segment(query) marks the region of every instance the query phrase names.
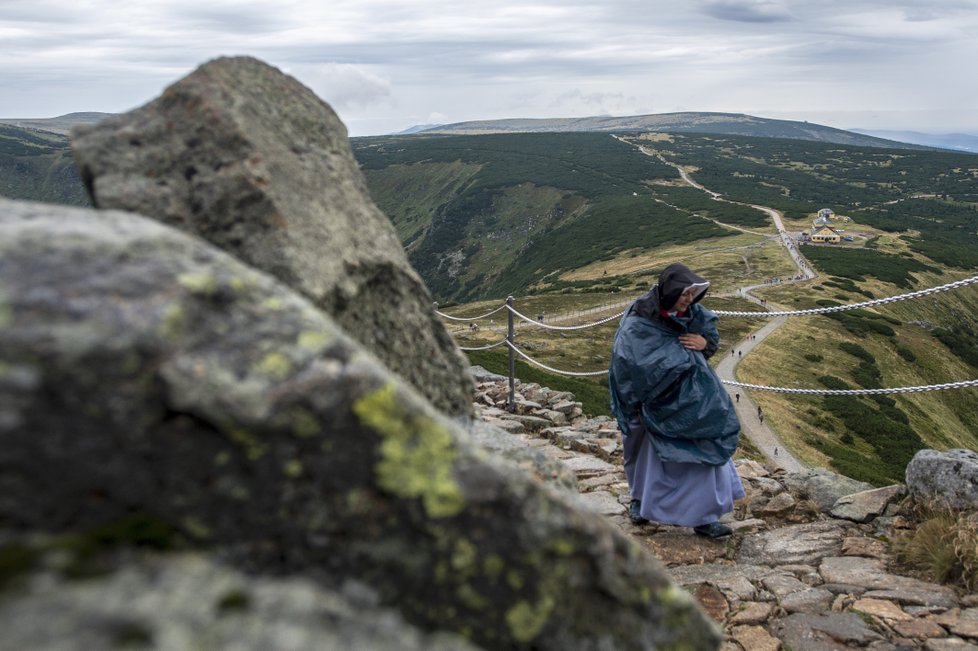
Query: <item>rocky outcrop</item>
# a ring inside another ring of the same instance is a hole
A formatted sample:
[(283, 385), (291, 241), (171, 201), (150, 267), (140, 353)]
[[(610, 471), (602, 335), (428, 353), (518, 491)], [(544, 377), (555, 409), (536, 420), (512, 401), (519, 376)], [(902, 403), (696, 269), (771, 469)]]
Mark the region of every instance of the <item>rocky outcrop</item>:
[[(111, 570), (111, 551), (130, 544), (160, 548), (208, 548), (229, 564), (263, 575), (302, 575), (331, 590), (354, 582), (365, 584), (383, 607), (394, 608), (420, 629), (461, 633), (486, 648), (593, 649), (712, 648), (718, 640), (716, 631), (653, 558), (601, 516), (486, 452), (339, 329), (330, 318), (276, 280), (193, 237), (133, 214), (0, 201), (0, 537), (4, 586), (28, 591), (44, 581), (18, 581), (16, 575), (40, 571), (74, 575)], [(50, 613), (48, 596), (26, 593)], [(20, 617), (12, 599), (0, 615)], [(67, 625), (86, 614), (71, 610)]]
[(481, 648), (457, 634), (425, 632), (406, 622), (395, 609), (377, 606), (375, 593), (365, 586), (348, 587), (343, 591), (327, 589), (309, 579), (251, 576), (221, 564), (206, 556), (185, 553), (166, 556), (142, 555), (119, 562), (115, 568), (84, 581), (69, 580), (55, 572), (40, 572), (17, 599), (0, 599), (0, 642), (4, 648), (37, 651), (69, 651), (105, 649), (174, 649), (266, 651), (317, 649), (345, 649), (379, 651), (477, 651)]
[(794, 491), (805, 499), (810, 499), (817, 503), (821, 510), (831, 508), (839, 498), (850, 494), (873, 489), (871, 485), (822, 468), (812, 468), (805, 471), (791, 474), (786, 478), (787, 485)]
[(240, 57), (215, 59), (166, 89), (159, 98), (134, 111), (73, 129), (72, 148), (80, 171), (96, 207), (127, 210), (149, 216), (202, 237), (250, 265), (266, 271), (304, 295), (335, 318), (343, 328), (448, 415), (471, 415), (472, 390), (463, 357), (434, 313), (428, 289), (409, 264), (391, 223), (371, 200), (347, 139), (345, 128), (328, 105), (294, 79), (255, 59)]
[(723, 651), (871, 649), (880, 651), (978, 649), (978, 595), (919, 579), (897, 561), (886, 541), (909, 535), (914, 522), (902, 515), (904, 486), (873, 487), (823, 469), (792, 473), (743, 458), (735, 462), (747, 493), (725, 520), (735, 533), (723, 542), (697, 537), (689, 528), (650, 523), (636, 527), (625, 516), (629, 498), (616, 425), (606, 417), (573, 416), (568, 420), (550, 417), (550, 402), (558, 398), (574, 404), (574, 398), (534, 384), (516, 384), (517, 414), (506, 411), (508, 392), (507, 379), (477, 371), (477, 400), (483, 420), (503, 425), (495, 431), (575, 470), (582, 504), (609, 519), (668, 566), (669, 572), (724, 629)]
[(952, 449), (944, 452), (926, 449), (917, 452), (908, 465), (906, 471), (906, 482), (909, 492), (923, 502), (956, 510), (975, 509), (978, 504), (978, 452), (964, 449)]

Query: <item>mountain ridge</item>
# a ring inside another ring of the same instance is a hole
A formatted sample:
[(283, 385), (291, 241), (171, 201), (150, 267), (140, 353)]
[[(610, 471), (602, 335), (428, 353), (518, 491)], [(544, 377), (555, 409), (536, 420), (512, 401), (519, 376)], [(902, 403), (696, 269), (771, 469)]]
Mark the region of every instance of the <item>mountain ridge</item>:
[(441, 134), (457, 134), (476, 135), (497, 133), (569, 132), (592, 131), (602, 132), (645, 131), (653, 130), (671, 132), (709, 133), (795, 139), (848, 145), (908, 149), (930, 149), (925, 145), (902, 142), (809, 122), (765, 118), (739, 113), (711, 112), (674, 112), (668, 113), (627, 116), (597, 116), (574, 118), (520, 118), (466, 121), (424, 128), (423, 124), (410, 128), (410, 132), (428, 135)]

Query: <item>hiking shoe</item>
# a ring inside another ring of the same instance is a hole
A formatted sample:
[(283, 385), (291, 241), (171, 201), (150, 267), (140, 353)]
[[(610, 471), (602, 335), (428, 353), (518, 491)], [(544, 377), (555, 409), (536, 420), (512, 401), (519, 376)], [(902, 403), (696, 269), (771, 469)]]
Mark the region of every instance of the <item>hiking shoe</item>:
[(706, 524), (697, 526), (693, 528), (695, 533), (713, 538), (715, 539), (731, 535), (733, 532), (729, 526), (716, 522)]
[(628, 507), (628, 516), (632, 523), (638, 525), (647, 523), (649, 520), (641, 516), (640, 511), (641, 502), (637, 499), (632, 499)]

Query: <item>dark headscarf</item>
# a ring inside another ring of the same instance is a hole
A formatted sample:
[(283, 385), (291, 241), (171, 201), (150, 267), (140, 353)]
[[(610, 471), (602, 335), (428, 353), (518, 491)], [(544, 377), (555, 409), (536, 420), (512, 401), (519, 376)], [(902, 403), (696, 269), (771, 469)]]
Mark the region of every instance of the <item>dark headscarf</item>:
[(691, 271), (688, 267), (680, 263), (670, 264), (661, 274), (657, 284), (657, 291), (659, 298), (659, 305), (664, 311), (672, 308), (685, 290), (691, 287), (695, 288), (696, 293), (692, 303), (699, 302), (706, 293), (710, 283)]

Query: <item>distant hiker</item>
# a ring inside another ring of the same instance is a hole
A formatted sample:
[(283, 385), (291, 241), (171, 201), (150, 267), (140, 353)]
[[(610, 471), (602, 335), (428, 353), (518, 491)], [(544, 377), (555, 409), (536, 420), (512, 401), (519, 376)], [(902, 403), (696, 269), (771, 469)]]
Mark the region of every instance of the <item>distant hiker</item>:
[(777, 456), (778, 454), (778, 447), (775, 447), (774, 450), (774, 455)]
[(757, 408), (757, 415), (760, 419), (762, 416), (762, 409), (759, 405)]
[(724, 386), (706, 360), (718, 350), (717, 314), (699, 304), (710, 284), (681, 264), (668, 265), (650, 291), (626, 308), (615, 336), (609, 373), (610, 405), (623, 436), (624, 468), (632, 499), (628, 511), (630, 520), (637, 525), (651, 520), (667, 524), (692, 527), (697, 534), (717, 538), (732, 534), (731, 528), (718, 522), (722, 515), (732, 511), (734, 501), (744, 496), (744, 489), (731, 458), (739, 443), (740, 423)]
[(738, 358), (741, 358), (742, 356), (742, 351), (738, 351)]
[(740, 395), (739, 393), (735, 393), (735, 397), (736, 403), (740, 404), (739, 403), (739, 399)]

